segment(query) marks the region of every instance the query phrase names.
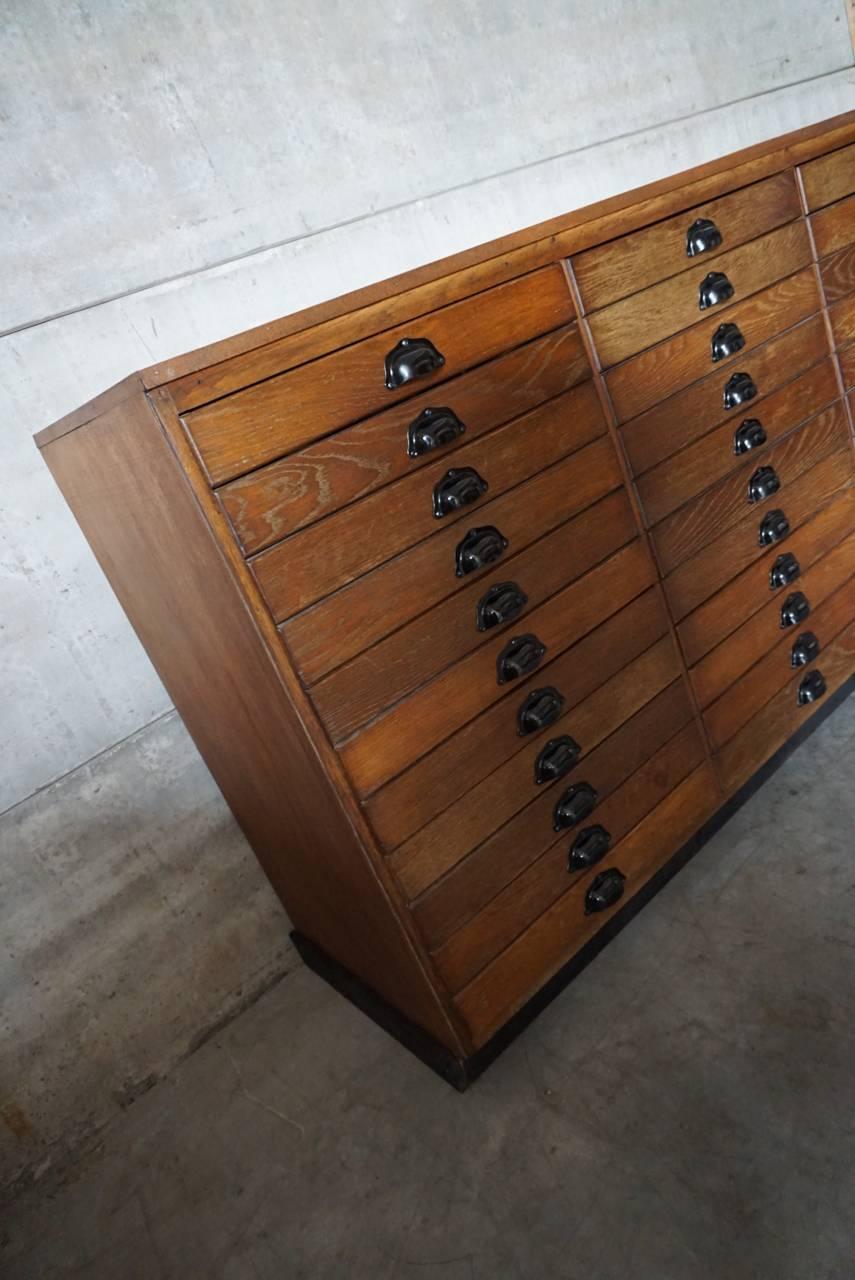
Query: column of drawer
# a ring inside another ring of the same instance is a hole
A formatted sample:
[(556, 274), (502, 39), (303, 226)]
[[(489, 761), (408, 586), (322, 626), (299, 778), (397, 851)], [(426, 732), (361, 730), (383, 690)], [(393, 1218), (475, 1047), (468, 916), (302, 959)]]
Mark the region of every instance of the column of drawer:
[(855, 146), (849, 146), (812, 161), (801, 167), (801, 174), (821, 274), (845, 386), (855, 388)]

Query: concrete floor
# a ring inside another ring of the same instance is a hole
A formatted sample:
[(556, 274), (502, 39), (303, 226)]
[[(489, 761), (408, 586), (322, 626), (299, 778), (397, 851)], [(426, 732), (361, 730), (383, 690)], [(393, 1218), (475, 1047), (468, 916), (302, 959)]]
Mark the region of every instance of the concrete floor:
[(392, 1280), (410, 1276), (427, 1280), (851, 1280), (855, 1267), (855, 846), (855, 698), (850, 698), (466, 1095), (457, 1095), (305, 969), (293, 972), (118, 1118), (63, 1183), (32, 1188), (7, 1213), (0, 1234), (0, 1273), (5, 1280), (70, 1277), (92, 1280)]

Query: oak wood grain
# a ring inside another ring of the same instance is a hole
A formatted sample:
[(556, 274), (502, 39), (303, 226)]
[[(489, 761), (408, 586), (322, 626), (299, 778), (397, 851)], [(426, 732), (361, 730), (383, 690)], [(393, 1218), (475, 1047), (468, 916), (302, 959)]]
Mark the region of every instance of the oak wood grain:
[(316, 684), (310, 691), (314, 705), (335, 741), (345, 737), (468, 653), (493, 641), (506, 631), (523, 628), (528, 614), (554, 593), (637, 536), (636, 524), (625, 492), (618, 490), (502, 566), (494, 581), (514, 581), (525, 592), (529, 603), (514, 621), (481, 633), (476, 626), (476, 606), (491, 582), (478, 581), (396, 631)]
[[(773, 593), (780, 603), (791, 590), (799, 589), (798, 582), (771, 593), (769, 581), (769, 569), (779, 553), (778, 547), (772, 547), (752, 565), (682, 621), (677, 629), (686, 662), (691, 667), (734, 631), (738, 626), (766, 603)], [(852, 530), (854, 490), (850, 487), (797, 531), (787, 544), (787, 550), (795, 555), (803, 572), (846, 536)]]
[(829, 303), (834, 303), (855, 291), (855, 243), (842, 249), (820, 263), (820, 272), (826, 297)]
[(850, 196), (811, 215), (810, 220), (818, 258), (823, 258), (834, 253), (855, 241), (855, 196)]
[[(406, 400), (430, 386), (437, 389), (451, 376), (571, 321), (575, 314), (560, 268), (549, 267), (443, 308), (427, 316), (389, 330), (216, 401), (185, 416), (184, 421), (212, 483), (219, 484), (380, 409)], [(442, 369), (390, 391), (384, 385), (384, 357), (405, 337), (429, 338), (446, 359)]]
[(793, 678), (793, 668), (790, 660), (794, 641), (803, 630), (809, 629), (820, 642), (820, 653), (812, 666), (822, 666), (822, 656), (836, 636), (855, 620), (855, 576), (850, 576), (847, 583), (814, 608), (804, 628), (796, 628), (793, 633), (781, 634), (777, 644), (743, 675), (720, 697), (707, 708), (704, 718), (707, 729), (716, 748), (720, 748), (752, 719), (779, 690)]
[(855, 143), (832, 151), (801, 166), (800, 171), (808, 208), (814, 210), (839, 199), (855, 191)]
[[(780, 598), (775, 597), (770, 599), (723, 642), (715, 647), (692, 668), (691, 679), (699, 705), (703, 708), (707, 707), (745, 672), (763, 657), (781, 638)], [(806, 570), (799, 581), (799, 587), (809, 601), (813, 611), (845, 582), (852, 572), (855, 561), (855, 534), (850, 534)], [(803, 628), (786, 630), (792, 639), (797, 631), (811, 628), (810, 615)]]
[[(253, 561), (253, 567), (267, 597), (275, 590), (275, 613), (282, 616), (296, 613), (424, 539), (458, 526), (489, 523), (484, 512), (490, 497), (502, 494), (601, 436), (605, 428), (602, 411), (592, 384), (588, 381), (456, 451), (452, 460), (442, 459), (300, 531)], [(451, 467), (472, 467), (489, 487), (476, 502), (438, 520), (433, 513), (433, 489)]]
[(809, 672), (817, 669), (821, 671), (827, 685), (827, 698), (855, 672), (855, 621), (830, 643), (814, 664), (800, 669), (745, 727), (726, 743), (717, 757), (717, 765), (723, 786), (729, 792), (735, 791), (794, 733), (822, 706), (821, 702), (799, 706), (797, 700), (798, 685)]
[(510, 690), (504, 697), (369, 798), (364, 807), (381, 845), (390, 851), (524, 746), (563, 731), (571, 714), (578, 716), (578, 704), (657, 642), (667, 632), (667, 618), (656, 589), (649, 589), (565, 651), (539, 668), (536, 687), (555, 685), (565, 700), (563, 715), (554, 725), (524, 739), (518, 734), (517, 711), (527, 691)]
[[(474, 581), (483, 581), (499, 572), (505, 558), (463, 577), (455, 576), (455, 548), (468, 529), (485, 525), (495, 525), (508, 541), (505, 557), (520, 551), (621, 484), (622, 477), (615, 451), (608, 437), (603, 437), (509, 492), (481, 506), (470, 521), (448, 527), (286, 622), (280, 629), (295, 662), (306, 680), (313, 681), (398, 627)], [(252, 565), (274, 619), (281, 619), (287, 600), (287, 557), (268, 552)], [(347, 628), (341, 626), (341, 618), (347, 617)]]
[[(740, 422), (728, 421), (646, 472), (637, 482), (637, 492), (648, 523), (655, 524), (732, 472), (745, 464), (746, 456), (733, 453), (734, 432)], [(750, 451), (750, 459), (761, 465), (773, 444), (803, 422), (831, 404), (839, 394), (833, 362), (827, 356), (828, 347), (825, 326), (820, 316), (805, 325), (804, 340), (805, 360), (821, 361), (764, 399), (756, 411), (750, 411), (762, 424), (767, 436), (767, 444)]]
[(850, 343), (855, 342), (855, 294), (849, 294), (845, 298), (830, 306), (828, 312), (836, 345), (839, 349)]
[[(591, 314), (589, 323), (599, 360), (603, 367), (614, 365), (703, 318), (699, 306), (699, 286), (709, 272), (724, 272), (734, 287), (734, 300), (742, 299), (807, 266), (812, 259), (806, 225), (800, 219), (737, 248), (711, 255), (707, 260), (694, 263), (682, 273)], [(714, 307), (713, 314), (720, 313), (721, 307)]]
[[(691, 558), (682, 562), (664, 581), (671, 616), (678, 622), (762, 555), (765, 549), (760, 545), (759, 536), (760, 516), (749, 510), (741, 520)], [(785, 551), (791, 535), (818, 510), (826, 505), (840, 489), (851, 483), (852, 475), (851, 453), (845, 443), (841, 449), (829, 455), (800, 476), (789, 486), (781, 507), (789, 521), (791, 533), (777, 546)]]
[[(505, 633), (483, 649), (475, 652), (397, 705), (342, 746), (342, 761), (358, 794), (364, 796), (407, 767), (504, 694), (506, 688), (496, 682), (496, 658), (509, 637)], [(532, 612), (518, 633), (534, 632), (552, 658), (651, 585), (655, 572), (644, 546), (636, 540)], [(536, 687), (537, 672), (516, 683), (520, 688)]]
[(721, 233), (725, 249), (734, 248), (798, 217), (800, 213), (800, 203), (792, 172), (784, 171), (766, 180), (700, 205), (619, 239), (581, 253), (573, 257), (573, 266), (586, 312), (603, 307), (652, 284), (686, 270), (691, 261), (686, 254), (687, 230), (697, 218), (712, 218)]
[[(840, 449), (847, 441), (849, 429), (842, 403), (838, 401), (766, 450), (760, 463), (749, 454), (747, 460), (724, 479), (657, 524), (651, 532), (662, 572), (667, 574), (741, 519), (752, 507), (759, 520), (767, 510), (785, 505), (788, 490), (793, 481), (827, 455)], [(748, 481), (759, 465), (772, 466), (781, 481), (780, 490), (763, 501), (751, 504), (748, 500)]]
[[(534, 763), (544, 743), (529, 743), (415, 834), (392, 854), (389, 862), (406, 896), (412, 900), (461, 863), (468, 853), (476, 876), (490, 875), (490, 868), (503, 860), (491, 845), (481, 853), (480, 846), (523, 810), (527, 816), (521, 820), (526, 829), (543, 831), (545, 838), (552, 839), (552, 813), (560, 794), (571, 783), (585, 779), (603, 798), (691, 717), (691, 710), (670, 636), (665, 638), (631, 665), (641, 682), (629, 692), (629, 680), (616, 677), (610, 682), (623, 695), (615, 707), (609, 706), (603, 724), (594, 726), (583, 702), (568, 719), (566, 729), (582, 748), (579, 762), (565, 779), (550, 784), (534, 785)], [(514, 842), (522, 829), (517, 823), (506, 838)], [(591, 697), (601, 709), (606, 704), (599, 690)], [(466, 888), (459, 888), (461, 905), (469, 899)], [(503, 865), (508, 866), (507, 841)], [(503, 881), (493, 881), (497, 893)], [(472, 884), (466, 876), (459, 885)]]
[(588, 940), (595, 935), (617, 908), (589, 916), (584, 915), (584, 896), (595, 875), (614, 865), (627, 876), (621, 905), (639, 889), (707, 819), (720, 802), (720, 793), (711, 768), (706, 762), (698, 767), (638, 824), (593, 871), (574, 884), (460, 993), (457, 1004), (468, 1024), (475, 1043), (481, 1045)]
[(393, 481), (452, 454), (456, 448), (548, 401), (590, 376), (590, 368), (576, 326), (570, 324), (446, 382), (442, 390), (442, 406), (451, 408), (465, 425), (465, 434), (453, 447), (411, 458), (406, 451), (409, 424), (427, 407), (436, 407), (437, 391), (428, 391), (221, 487), (217, 492), (242, 546), (267, 544), (311, 523)]
[[(489, 903), (477, 916), (455, 933), (433, 954), (437, 970), (451, 991), (458, 992), (497, 954), (507, 946), (583, 874), (568, 872), (568, 838), (565, 834)], [(597, 822), (605, 827), (615, 845), (704, 760), (704, 750), (698, 728), (690, 722), (597, 807)]]
[[(820, 301), (812, 268), (807, 268), (732, 306), (716, 310), (716, 314), (695, 324), (607, 372), (606, 381), (617, 418), (623, 422), (659, 403), (681, 388), (705, 376), (713, 369), (727, 377), (733, 367), (740, 368), (754, 350), (773, 337), (806, 319), (819, 309)], [(711, 339), (720, 325), (729, 322), (736, 324), (745, 340), (745, 347), (734, 355), (713, 363), (711, 352)], [(821, 317), (815, 323), (802, 326), (802, 337), (809, 343)]]
[(848, 389), (855, 387), (855, 342), (844, 348), (839, 352), (839, 361), (844, 387)]
[(762, 417), (765, 398), (805, 369), (810, 364), (810, 352), (806, 360), (803, 326), (798, 326), (754, 350), (740, 368), (749, 373), (758, 389), (758, 397), (730, 410), (724, 408), (723, 393), (728, 376), (716, 371), (650, 409), (621, 428), (621, 436), (633, 473), (640, 475), (715, 428), (727, 424), (734, 430), (746, 416)]

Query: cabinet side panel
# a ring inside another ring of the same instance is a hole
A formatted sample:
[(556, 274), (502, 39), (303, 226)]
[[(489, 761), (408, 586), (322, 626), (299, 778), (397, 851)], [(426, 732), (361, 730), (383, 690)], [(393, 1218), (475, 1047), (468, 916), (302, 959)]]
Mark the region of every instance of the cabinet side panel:
[(44, 457), (147, 652), (152, 659), (188, 729), (296, 927), (408, 1017), (458, 1054), (464, 1052), (422, 965), (297, 714), (239, 588), (151, 406), (141, 395), (45, 446)]

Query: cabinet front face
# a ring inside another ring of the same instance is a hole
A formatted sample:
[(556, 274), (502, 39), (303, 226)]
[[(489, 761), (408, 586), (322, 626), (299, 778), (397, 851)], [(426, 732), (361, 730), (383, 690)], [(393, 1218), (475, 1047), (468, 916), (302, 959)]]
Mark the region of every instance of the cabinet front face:
[[(304, 749), (328, 787), (313, 819), (300, 816), (267, 869), (303, 934), (462, 1059), (479, 1048), (588, 943), (851, 674), (855, 661), (855, 503), (850, 392), (855, 390), (855, 121), (824, 145), (811, 134), (662, 185), (635, 204), (621, 199), (444, 270), (429, 270), (233, 349), (229, 344), (136, 403), (155, 413), (181, 482), (191, 488), (210, 543), (256, 631), (257, 661), (278, 673)], [(243, 741), (247, 770), (271, 769), (271, 747)], [(239, 704), (247, 694), (244, 671), (231, 666), (225, 683)], [(365, 940), (385, 912), (383, 965)], [(336, 808), (337, 850), (313, 837)], [(283, 747), (282, 796), (294, 785)], [(153, 638), (155, 664), (170, 666)]]

